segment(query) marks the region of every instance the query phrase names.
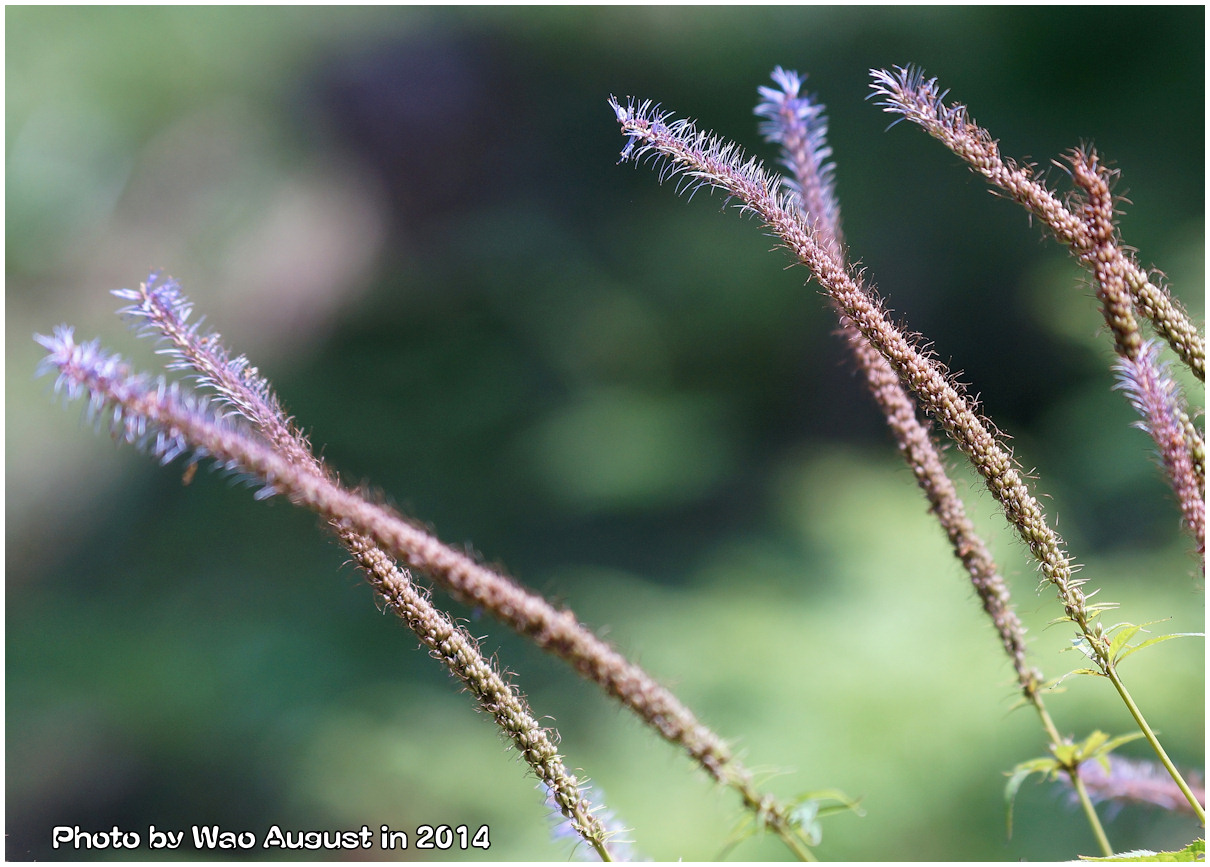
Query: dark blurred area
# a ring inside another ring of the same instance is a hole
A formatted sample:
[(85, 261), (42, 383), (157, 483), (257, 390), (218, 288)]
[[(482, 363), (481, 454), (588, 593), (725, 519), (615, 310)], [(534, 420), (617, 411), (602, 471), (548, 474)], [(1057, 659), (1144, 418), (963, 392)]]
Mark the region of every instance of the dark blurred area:
[[(95, 432), (32, 376), (40, 354), (30, 337), (66, 320), (149, 369), (163, 360), (122, 326), (107, 290), (138, 283), (153, 266), (173, 274), (231, 348), (252, 358), (340, 475), (561, 603), (676, 690), (785, 796), (830, 787), (865, 796), (866, 815), (825, 823), (824, 859), (1069, 859), (1094, 849), (1087, 827), (1057, 789), (1027, 784), (1018, 797), (1013, 838), (1004, 839), (1003, 772), (1046, 749), (1038, 722), (1012, 706), (1011, 672), (848, 359), (826, 300), (760, 227), (703, 190), (687, 203), (648, 166), (616, 165), (622, 144), (607, 97), (651, 98), (773, 162), (751, 110), (774, 65), (801, 70), (828, 109), (845, 233), (854, 255), (907, 329), (922, 334), (1006, 433), (1089, 580), (1134, 623), (1173, 616), (1164, 631), (1204, 629), (1204, 581), (1145, 438), (1113, 384), (1111, 348), (1086, 274), (1013, 203), (997, 199), (941, 145), (866, 101), (869, 68), (914, 62), (942, 81), (1014, 158), (1035, 162), (1062, 191), (1068, 179), (1051, 161), (1088, 142), (1121, 172), (1123, 240), (1162, 271), (1199, 324), (1204, 318), (1204, 8), (923, 8), (867, 7), (7, 8), (6, 241), (6, 857), (10, 860), (124, 858), (131, 852), (52, 848), (54, 826), (235, 830), (491, 825), (492, 849), (360, 853), (404, 858), (566, 859), (570, 847), (550, 841), (541, 796), (485, 717), (394, 620), (380, 616), (360, 578), (314, 518), (201, 471), (191, 482)], [(487, 618), (452, 606), (562, 736), (561, 748), (656, 860), (717, 858), (740, 806), (591, 687)], [(1189, 638), (1131, 658), (1143, 702), (1178, 763), (1204, 764), (1204, 648)], [(971, 483), (968, 510), (992, 540), (1048, 677), (1074, 666), (1063, 630), (1043, 628), (1061, 612), (987, 495)], [(1127, 732), (1131, 722), (1102, 684), (1077, 684), (1051, 702), (1064, 733)], [(1199, 832), (1192, 821), (1127, 807), (1107, 827), (1116, 849), (1180, 847)], [(779, 860), (790, 853), (767, 838), (743, 842), (730, 857)], [(202, 857), (320, 857), (324, 854), (259, 850), (201, 852)], [(1200, 417), (1204, 387), (1183, 379)], [(135, 856), (197, 857), (190, 847)]]

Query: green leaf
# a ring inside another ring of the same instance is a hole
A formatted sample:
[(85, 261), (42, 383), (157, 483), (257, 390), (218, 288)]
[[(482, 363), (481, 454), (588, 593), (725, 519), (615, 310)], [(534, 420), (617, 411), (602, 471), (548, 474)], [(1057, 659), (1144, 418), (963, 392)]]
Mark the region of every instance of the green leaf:
[(1080, 750), (1080, 746), (1075, 744), (1068, 744), (1051, 745), (1051, 749), (1060, 767), (1072, 767), (1078, 763), (1078, 757)]
[(1184, 637), (1204, 637), (1204, 633), (1174, 633), (1150, 639), (1136, 646), (1131, 647), (1125, 650), (1120, 656), (1115, 659), (1115, 662), (1120, 662), (1133, 653), (1160, 642), (1175, 638)]
[(1007, 805), (1007, 835), (1011, 840), (1013, 808), (1015, 797), (1024, 780), (1034, 773), (1049, 774), (1057, 773), (1061, 769), (1061, 765), (1055, 759), (1044, 757), (1020, 762), (1010, 774), (1005, 789), (1005, 797)]
[(1080, 856), (1081, 861), (1112, 862), (1192, 862), (1205, 861), (1205, 841), (1199, 838), (1181, 850), (1169, 852), (1161, 852), (1157, 853), (1149, 850), (1135, 850), (1104, 857)]
[(718, 860), (722, 860), (728, 853), (746, 839), (754, 836), (761, 827), (756, 821), (753, 813), (749, 811), (744, 811), (739, 820), (732, 829), (719, 853)]
[(840, 790), (827, 789), (801, 793), (791, 801), (795, 806), (790, 815), (791, 820), (809, 846), (817, 846), (822, 838), (822, 827), (819, 821), (827, 816), (841, 812), (853, 812), (860, 816), (865, 814), (860, 807), (860, 798), (853, 799)]
[(1129, 734), (1116, 737), (1100, 744), (1082, 760), (1089, 758), (1098, 758), (1109, 755), (1113, 751), (1122, 745), (1138, 739), (1144, 737), (1143, 732), (1134, 732)]
[(1065, 746), (1054, 750), (1056, 756), (1065, 767), (1071, 767), (1098, 754), (1102, 746), (1110, 740), (1110, 735), (1099, 730), (1095, 730), (1080, 743), (1072, 745), (1069, 751)]
[(862, 798), (852, 798), (842, 791), (837, 789), (825, 789), (821, 790), (813, 790), (800, 793), (789, 802), (796, 805), (811, 801), (835, 801), (847, 808), (857, 810)]
[(1038, 690), (1057, 694), (1065, 692), (1066, 688), (1061, 686), (1062, 682), (1069, 675), (1065, 675), (1060, 677), (1050, 679), (1039, 685)]
[(1056, 687), (1069, 677), (1079, 675), (1086, 675), (1090, 676), (1105, 677), (1104, 673), (1096, 669), (1081, 668), (1075, 669), (1049, 682), (1049, 683)]
[(1112, 738), (1107, 733), (1096, 730), (1079, 743), (1068, 743), (1051, 746), (1051, 750), (1058, 765), (1062, 768), (1073, 768), (1090, 759), (1102, 759), (1120, 746), (1144, 736), (1140, 731)]
[[(860, 807), (861, 798), (854, 799), (837, 789), (825, 789), (800, 793), (790, 803), (793, 807), (789, 816), (792, 827), (806, 847), (817, 846), (822, 836), (820, 820), (827, 816), (840, 812), (852, 812), (862, 817), (865, 813)], [(730, 832), (718, 856), (719, 860), (741, 843), (750, 838), (762, 835), (767, 831), (762, 819), (750, 811), (745, 811)]]
[(1132, 637), (1143, 628), (1133, 624), (1124, 624), (1125, 628), (1114, 637), (1109, 648), (1109, 657), (1115, 661), (1118, 661), (1118, 654)]

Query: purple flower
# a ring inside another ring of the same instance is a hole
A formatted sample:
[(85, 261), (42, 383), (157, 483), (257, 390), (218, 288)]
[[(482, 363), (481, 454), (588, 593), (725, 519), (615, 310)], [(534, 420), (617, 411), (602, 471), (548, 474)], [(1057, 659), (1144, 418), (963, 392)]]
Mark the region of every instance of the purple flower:
[[(39, 373), (56, 372), (55, 391), (64, 394), (69, 401), (87, 395), (86, 416), (99, 424), (107, 420), (112, 436), (146, 451), (165, 465), (183, 454), (189, 454), (193, 462), (213, 455), (212, 450), (188, 435), (185, 428), (199, 426), (223, 436), (251, 437), (219, 417), (207, 400), (184, 389), (177, 383), (135, 372), (120, 356), (102, 351), (98, 340), (81, 343), (76, 341), (72, 327), (60, 324), (51, 336), (35, 335), (34, 339), (48, 351), (39, 368)], [(235, 460), (216, 458), (220, 466), (257, 485), (256, 498), (262, 499), (277, 493), (273, 487), (243, 473)]]
[(839, 207), (834, 188), (835, 164), (828, 161), (833, 152), (826, 139), (828, 128), (823, 105), (809, 96), (799, 96), (805, 77), (778, 66), (771, 76), (780, 89), (762, 86), (757, 88), (761, 99), (753, 113), (767, 119), (759, 124), (759, 131), (770, 142), (782, 146), (781, 162), (791, 173), (783, 182), (795, 195), (808, 220), (827, 236), (840, 242)]
[[(603, 826), (607, 836), (609, 853), (615, 861), (634, 861), (630, 841), (619, 839), (619, 835), (627, 830), (611, 811), (600, 806), (600, 800), (588, 796), (589, 787), (584, 787), (582, 793), (592, 806), (591, 812), (596, 816)], [(558, 842), (569, 840), (580, 843), (583, 839), (570, 820), (562, 812), (553, 792), (545, 782), (540, 782), (538, 788), (546, 793), (545, 803), (548, 809), (548, 819), (551, 824), (551, 837)], [(592, 850), (577, 849), (589, 860), (600, 860), (599, 854)]]
[[(1079, 764), (1079, 774), (1093, 802), (1112, 801), (1117, 807), (1127, 803), (1149, 804), (1170, 811), (1192, 813), (1190, 804), (1164, 768), (1153, 762), (1135, 760), (1109, 755), (1103, 759), (1091, 759)], [(1187, 780), (1195, 790), (1195, 795), (1204, 802), (1204, 785), (1198, 775), (1190, 773)], [(1059, 778), (1070, 787), (1070, 782), (1065, 776)]]
[(1157, 344), (1149, 341), (1144, 343), (1135, 358), (1122, 358), (1115, 365), (1118, 375), (1117, 387), (1123, 390), (1142, 418), (1134, 424), (1149, 434), (1156, 444), (1160, 461), (1177, 496), (1185, 525), (1197, 541), (1199, 552), (1205, 551), (1205, 501), (1186, 435), (1184, 420), (1187, 416), (1180, 390), (1173, 379), (1168, 365), (1159, 361)]

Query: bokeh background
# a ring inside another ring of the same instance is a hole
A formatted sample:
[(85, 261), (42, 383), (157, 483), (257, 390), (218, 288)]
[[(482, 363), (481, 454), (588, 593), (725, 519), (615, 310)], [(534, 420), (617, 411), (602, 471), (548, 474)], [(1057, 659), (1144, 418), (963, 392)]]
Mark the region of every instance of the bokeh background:
[[(938, 76), (1013, 155), (1045, 166), (1072, 146), (1091, 141), (1122, 173), (1122, 232), (1201, 320), (1204, 314), (1204, 9), (1182, 8), (11, 8), (6, 9), (6, 857), (15, 860), (126, 855), (51, 849), (52, 826), (244, 830), (490, 825), (491, 850), (397, 853), (403, 857), (566, 860), (573, 847), (551, 839), (541, 794), (494, 728), (393, 618), (379, 615), (369, 591), (313, 517), (202, 471), (193, 481), (97, 434), (51, 397), (31, 335), (67, 321), (150, 368), (160, 360), (115, 317), (110, 289), (137, 284), (152, 267), (172, 273), (235, 351), (248, 352), (344, 478), (369, 482), (398, 508), (563, 603), (674, 689), (783, 796), (832, 787), (862, 798), (866, 814), (828, 820), (819, 854), (826, 859), (1068, 859), (1094, 848), (1087, 826), (1059, 788), (1026, 783), (1006, 839), (1003, 772), (1045, 750), (1037, 719), (1014, 706), (1011, 668), (846, 358), (824, 299), (758, 228), (703, 192), (687, 203), (645, 167), (622, 166), (609, 94), (653, 98), (764, 155), (751, 106), (775, 64), (801, 70), (829, 109), (846, 237), (891, 307), (970, 383), (1029, 470), (1087, 579), (1130, 620), (1184, 633), (1204, 628), (1204, 580), (1147, 445), (1109, 371), (1112, 356), (1089, 283), (1072, 259), (927, 136), (866, 102), (869, 67), (916, 63)], [(453, 606), (518, 682), (648, 858), (716, 859), (742, 814), (737, 801), (600, 694), (490, 620)], [(1204, 765), (1204, 647), (1192, 638), (1131, 657), (1124, 672), (1178, 764)], [(979, 487), (960, 468), (972, 515), (992, 541), (1047, 675), (1078, 667), (1054, 599)], [(1126, 733), (1131, 722), (1105, 684), (1077, 678), (1049, 703), (1062, 731)], [(1194, 820), (1134, 806), (1110, 814), (1107, 830), (1118, 849), (1181, 846), (1199, 832)], [(774, 839), (744, 841), (728, 858), (787, 858)]]

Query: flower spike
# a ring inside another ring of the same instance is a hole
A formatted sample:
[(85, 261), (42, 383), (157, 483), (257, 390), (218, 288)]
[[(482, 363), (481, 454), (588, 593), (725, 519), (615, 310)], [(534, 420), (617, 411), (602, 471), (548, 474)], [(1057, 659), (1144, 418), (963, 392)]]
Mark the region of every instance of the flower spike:
[(785, 184), (798, 198), (804, 212), (812, 222), (816, 222), (839, 243), (841, 239), (839, 220), (839, 206), (835, 192), (835, 164), (829, 161), (833, 152), (826, 139), (828, 127), (823, 105), (809, 96), (799, 96), (805, 77), (778, 66), (771, 75), (780, 88), (758, 87), (761, 100), (753, 112), (766, 119), (758, 127), (765, 140), (782, 146), (782, 163), (790, 172)]

